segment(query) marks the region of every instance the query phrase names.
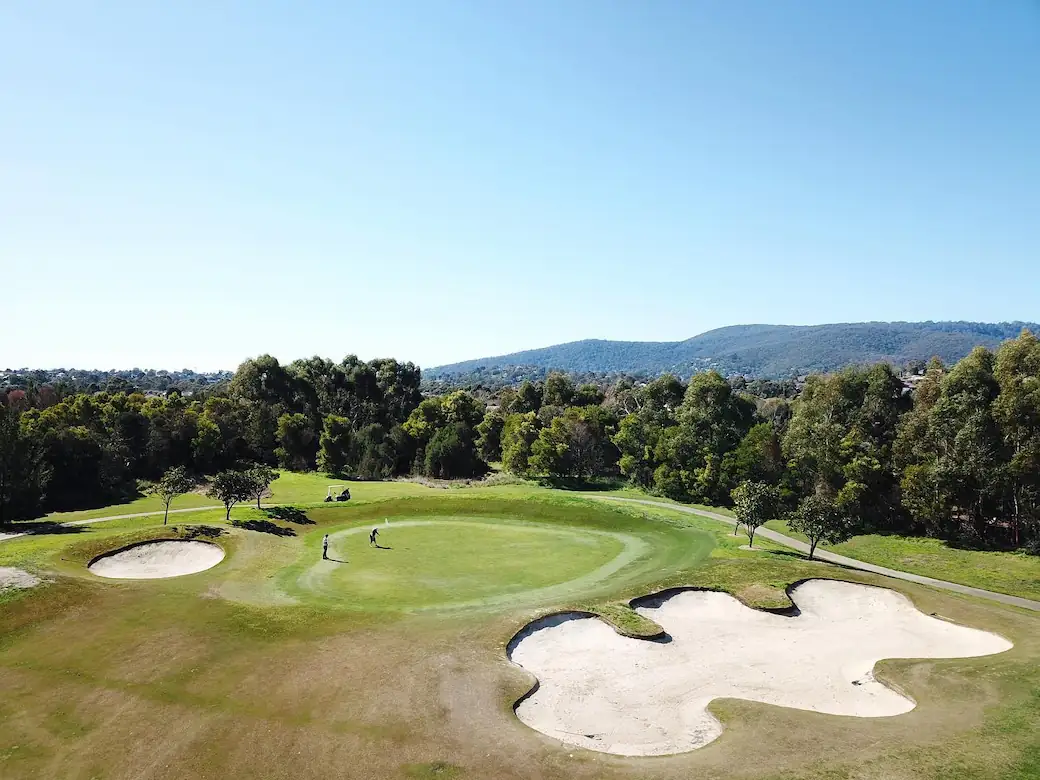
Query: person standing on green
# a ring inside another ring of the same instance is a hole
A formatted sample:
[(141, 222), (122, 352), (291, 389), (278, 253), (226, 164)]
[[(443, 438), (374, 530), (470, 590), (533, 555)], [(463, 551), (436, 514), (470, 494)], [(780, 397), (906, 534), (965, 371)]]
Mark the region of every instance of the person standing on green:
[(322, 559), (327, 561), (328, 557), (329, 535), (325, 534), (323, 538), (322, 546), (323, 548)]

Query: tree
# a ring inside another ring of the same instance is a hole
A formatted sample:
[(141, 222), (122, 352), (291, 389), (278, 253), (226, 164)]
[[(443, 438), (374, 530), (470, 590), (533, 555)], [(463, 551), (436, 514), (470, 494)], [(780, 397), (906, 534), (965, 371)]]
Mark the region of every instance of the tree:
[(594, 384), (586, 383), (578, 387), (573, 396), (570, 402), (572, 406), (599, 406), (604, 403), (605, 397), (603, 391)]
[(552, 372), (545, 380), (542, 397), (542, 406), (551, 406), (566, 407), (571, 404), (575, 391), (574, 384), (567, 375), (557, 372)]
[(611, 413), (598, 407), (571, 407), (541, 430), (532, 445), (530, 464), (535, 471), (556, 476), (571, 476), (589, 479), (607, 472), (608, 464), (616, 464), (618, 451), (610, 439), (616, 420)]
[(164, 520), (163, 525), (167, 524), (170, 505), (177, 496), (190, 492), (195, 484), (184, 466), (174, 466), (167, 470), (160, 480), (153, 484), (150, 490), (152, 494), (158, 496), (164, 508)]
[(407, 419), (403, 424), (404, 429), (415, 442), (417, 449), (423, 449), (429, 441), (437, 429), (445, 424), (444, 397), (439, 396), (425, 399), (412, 411)]
[(736, 486), (746, 481), (775, 484), (779, 482), (784, 470), (784, 464), (779, 439), (772, 424), (764, 422), (752, 427), (736, 447), (723, 456), (721, 480), (723, 484)]
[(960, 531), (974, 537), (976, 541), (985, 541), (990, 519), (1003, 513), (1002, 488), (1006, 480), (1007, 451), (1002, 433), (994, 417), (994, 404), (1000, 389), (993, 372), (993, 355), (982, 347), (975, 349), (942, 377), (939, 397), (929, 412), (929, 427), (941, 453), (937, 463), (939, 481)]
[(712, 502), (724, 502), (728, 496), (720, 483), (722, 460), (726, 453), (736, 447), (754, 423), (755, 405), (746, 397), (734, 392), (729, 383), (717, 371), (710, 371), (692, 376), (675, 416), (679, 424), (677, 430), (662, 437), (655, 454), (659, 462), (670, 467), (668, 472), (677, 476), (691, 498)]
[(254, 482), (246, 471), (228, 470), (219, 473), (214, 476), (207, 490), (207, 495), (222, 502), (226, 511), (226, 521), (230, 521), (230, 512), (232, 507), (239, 502), (252, 498), (254, 494)]
[(251, 483), (251, 495), (256, 497), (257, 509), (261, 509), (261, 499), (268, 490), (270, 484), (278, 478), (278, 473), (269, 466), (262, 464), (256, 464), (246, 472), (247, 476)]
[(314, 467), (317, 447), (316, 435), (310, 419), (305, 415), (300, 413), (282, 414), (278, 421), (278, 433), (279, 447), (275, 450), (280, 465), (287, 470), (304, 471)]
[(887, 364), (879, 364), (868, 369), (850, 368), (831, 376), (811, 376), (796, 404), (782, 444), (793, 474), (806, 479), (806, 483), (796, 487), (803, 496), (815, 491), (830, 495), (845, 515), (858, 518), (866, 527), (889, 527), (901, 515), (897, 480), (893, 463), (893, 451), (901, 415), (911, 406), (904, 387)]
[[(409, 416), (403, 427), (414, 441), (416, 454), (415, 469), (432, 476), (432, 470), (440, 473), (446, 470), (453, 472), (453, 476), (471, 476), (485, 470), (470, 459), (469, 453), (459, 455), (459, 461), (451, 453), (455, 447), (473, 451), (472, 458), (480, 461), (476, 457), (474, 429), (482, 422), (485, 416), (486, 405), (468, 393), (460, 390), (447, 395), (424, 399)], [(441, 430), (451, 430), (439, 437), (436, 455), (431, 459), (427, 450)]]
[(247, 360), (238, 367), (230, 384), (231, 395), (245, 399), (251, 402), (275, 408), (280, 411), (284, 411), (294, 405), (297, 393), (297, 383), (295, 378), (286, 367), (282, 366), (277, 359), (269, 355), (263, 355), (258, 358)]
[(476, 428), (482, 421), (486, 412), (486, 404), (465, 391), (459, 390), (442, 397), (442, 407), (445, 424), (460, 423), (472, 429)]
[(655, 468), (659, 465), (655, 462), (654, 454), (662, 429), (647, 422), (638, 413), (630, 413), (623, 418), (612, 441), (622, 454), (618, 464), (622, 474), (626, 476), (632, 484), (645, 489), (652, 487)]
[(543, 391), (541, 387), (526, 379), (517, 389), (516, 394), (512, 401), (512, 411), (516, 413), (538, 412), (542, 404)]
[(500, 462), (502, 455), (502, 444), (501, 439), (505, 421), (503, 415), (497, 410), (489, 410), (475, 430), (479, 436), (476, 443), (478, 455), (487, 463)]
[[(680, 470), (670, 465), (662, 469), (664, 459), (673, 453), (661, 443), (677, 428), (676, 413), (683, 399), (685, 387), (675, 376), (669, 374), (657, 378), (639, 390), (629, 390), (622, 381), (613, 388), (614, 400), (608, 407), (619, 411), (628, 410), (613, 438), (613, 442), (620, 451), (621, 457), (618, 465), (622, 473), (633, 483), (645, 489), (653, 487), (667, 496), (682, 482), (674, 479)], [(667, 490), (655, 482), (655, 473), (671, 484)], [(685, 496), (686, 492), (684, 487), (678, 493), (679, 498)]]
[(820, 542), (835, 544), (846, 541), (853, 535), (850, 520), (829, 497), (815, 493), (804, 499), (788, 522), (790, 528), (807, 536), (810, 541), (809, 560), (813, 559), (816, 547)]
[(477, 476), (487, 468), (477, 456), (472, 431), (465, 424), (457, 422), (438, 429), (429, 442), (425, 451), (425, 472), (427, 476), (443, 479)]
[(519, 475), (527, 475), (530, 470), (530, 459), (532, 451), (532, 446), (538, 437), (539, 431), (536, 414), (532, 412), (510, 414), (505, 420), (502, 435), (502, 464), (507, 471)]
[(1007, 458), (1007, 491), (1010, 507), (1010, 541), (1013, 546), (1020, 546), (1024, 533), (1036, 534), (1040, 523), (1040, 339), (1025, 329), (1018, 338), (1003, 343), (996, 352), (994, 374), (1000, 388), (998, 397), (993, 406), (993, 414), (1002, 432)]
[(567, 476), (573, 472), (569, 450), (570, 441), (575, 434), (573, 420), (560, 416), (552, 420), (548, 426), (541, 429), (531, 447), (531, 455), (529, 459), (529, 466), (536, 473), (554, 476)]
[(749, 537), (749, 547), (753, 547), (753, 541), (755, 533), (759, 527), (775, 517), (779, 496), (776, 488), (763, 482), (743, 481), (731, 493), (734, 504), (734, 511), (738, 524), (744, 526)]
[(354, 452), (356, 456), (356, 461), (354, 469), (358, 476), (368, 479), (382, 479), (389, 476), (394, 472), (397, 456), (393, 439), (387, 433), (381, 424), (374, 423), (359, 430), (355, 436)]
[(19, 413), (12, 402), (6, 402), (0, 395), (0, 525), (16, 519), (23, 519), (35, 516), (41, 511), (47, 485), (51, 472), (44, 459), (44, 451), (39, 440), (23, 429)]
[(322, 432), (319, 441), (319, 450), (317, 458), (317, 465), (320, 470), (331, 475), (341, 475), (345, 473), (351, 460), (350, 456), (354, 438), (350, 421), (345, 417), (338, 415), (330, 414), (325, 418)]
[(944, 372), (942, 364), (935, 360), (928, 368), (923, 380), (918, 383), (914, 392), (912, 409), (901, 418), (893, 448), (894, 468), (900, 482), (901, 502), (911, 521), (910, 530), (917, 530), (928, 535), (949, 535), (952, 500), (944, 484), (945, 445), (938, 438), (936, 429), (932, 424), (932, 410), (941, 396), (941, 382)]

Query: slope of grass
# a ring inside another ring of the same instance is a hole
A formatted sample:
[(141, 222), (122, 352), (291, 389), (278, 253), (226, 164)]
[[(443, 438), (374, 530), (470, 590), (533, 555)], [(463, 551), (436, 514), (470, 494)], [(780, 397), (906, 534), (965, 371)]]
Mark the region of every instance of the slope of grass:
[[(1021, 597), (1040, 600), (1040, 557), (1023, 553), (971, 550), (956, 548), (941, 540), (931, 538), (873, 534), (857, 536), (845, 543), (836, 545), (820, 545), (820, 549), (825, 549), (858, 560), (886, 567)], [(769, 521), (768, 527), (806, 542), (804, 535), (793, 531), (782, 521)]]

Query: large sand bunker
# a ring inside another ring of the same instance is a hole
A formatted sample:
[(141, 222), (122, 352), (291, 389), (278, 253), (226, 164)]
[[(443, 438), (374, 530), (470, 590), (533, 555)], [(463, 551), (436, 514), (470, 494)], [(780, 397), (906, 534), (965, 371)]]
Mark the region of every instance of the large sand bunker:
[(700, 748), (720, 736), (723, 725), (705, 709), (714, 698), (730, 697), (837, 715), (872, 717), (896, 715), (914, 709), (915, 702), (875, 680), (871, 671), (878, 660), (889, 658), (954, 658), (987, 655), (1008, 650), (1012, 643), (991, 633), (960, 626), (920, 613), (904, 595), (885, 589), (830, 580), (811, 580), (790, 592), (799, 614), (789, 617), (750, 609), (728, 594), (687, 590), (636, 610), (660, 624), (671, 639), (661, 642), (624, 638), (597, 617), (555, 616), (532, 624), (513, 641), (509, 658), (537, 676), (539, 686), (516, 706), (517, 716), (529, 726), (569, 744), (620, 755), (662, 755)]
[(225, 556), (224, 550), (216, 544), (191, 540), (164, 540), (142, 543), (98, 557), (89, 564), (88, 570), (101, 577), (121, 579), (148, 579), (173, 577), (200, 572), (217, 565)]

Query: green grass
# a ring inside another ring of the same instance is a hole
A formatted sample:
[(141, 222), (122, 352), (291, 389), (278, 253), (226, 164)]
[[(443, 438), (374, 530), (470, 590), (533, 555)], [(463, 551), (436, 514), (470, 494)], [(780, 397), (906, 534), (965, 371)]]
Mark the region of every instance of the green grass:
[[(1034, 614), (801, 559), (761, 540), (754, 551), (718, 521), (665, 509), (600, 501), (526, 485), (445, 489), (402, 483), (352, 483), (349, 504), (320, 505), (328, 480), (315, 475), (286, 475), (275, 497), (306, 506), (311, 524), (275, 523), (294, 532), (290, 537), (226, 527), (222, 509), (177, 515), (166, 529), (156, 516), (81, 526), (76, 532), (25, 537), (0, 543), (0, 565), (19, 565), (45, 575), (48, 584), (0, 598), (0, 778), (127, 779), (172, 780), (185, 777), (256, 778), (543, 778), (553, 780), (687, 780), (691, 777), (808, 780), (818, 778), (1033, 780), (1040, 743), (1040, 621)], [(838, 577), (899, 588), (925, 611), (1001, 633), (1016, 642), (1013, 651), (989, 658), (882, 662), (876, 672), (912, 695), (919, 707), (894, 718), (841, 718), (728, 699), (711, 705), (727, 728), (721, 740), (687, 755), (641, 761), (597, 755), (559, 745), (516, 721), (511, 705), (532, 685), (528, 675), (505, 661), (505, 645), (529, 620), (553, 610), (597, 611), (627, 634), (651, 636), (658, 628), (627, 607), (631, 598), (679, 586), (726, 590), (753, 607), (785, 608), (790, 584), (809, 577)], [(140, 539), (183, 534), (186, 524), (224, 527), (225, 561), (206, 572), (174, 579), (130, 582), (100, 580), (85, 571), (92, 555)], [(366, 530), (391, 518), (381, 539), (391, 550), (369, 549)], [(349, 563), (320, 563), (320, 540), (333, 534), (332, 555)], [(242, 520), (266, 518), (253, 507), (237, 507), (232, 516)]]
[[(1040, 556), (1017, 553), (958, 549), (941, 540), (929, 538), (874, 534), (857, 536), (845, 543), (836, 545), (820, 545), (819, 549), (824, 549), (858, 560), (886, 567), (1040, 601)], [(808, 541), (803, 535), (793, 531), (782, 521), (769, 521), (767, 527), (801, 540)]]
[[(134, 514), (149, 512), (163, 512), (163, 507), (158, 497), (147, 495), (125, 503), (87, 510), (66, 512), (55, 512), (49, 514), (42, 519), (60, 523), (101, 518), (115, 515)], [(171, 509), (178, 509), (211, 506), (215, 503), (213, 499), (198, 493), (191, 493), (176, 498), (171, 505)]]
[(281, 577), (290, 595), (314, 597), (363, 609), (398, 609), (438, 607), (491, 602), (501, 597), (522, 597), (532, 591), (570, 582), (610, 564), (625, 550), (625, 539), (605, 534), (600, 535), (549, 528), (544, 525), (513, 525), (491, 518), (456, 516), (446, 518), (411, 515), (395, 517), (391, 526), (381, 526), (380, 549), (368, 545), (368, 526), (335, 532), (330, 543), (331, 561), (317, 560), (316, 544), (305, 561), (284, 571)]
[[(264, 499), (264, 503), (306, 505), (322, 503), (327, 494), (328, 487), (334, 485), (351, 487), (352, 500), (357, 500), (360, 492), (361, 500), (374, 500), (403, 495), (419, 495), (432, 489), (416, 483), (406, 482), (353, 482), (332, 478), (325, 474), (310, 472), (305, 473), (281, 471), (270, 487), (270, 496)], [(56, 522), (66, 522), (87, 520), (120, 515), (164, 511), (158, 496), (145, 495), (127, 502), (87, 510), (50, 513), (41, 519)], [(170, 506), (171, 510), (177, 510), (220, 505), (218, 501), (204, 494), (204, 488), (200, 487), (197, 491), (176, 497)]]

